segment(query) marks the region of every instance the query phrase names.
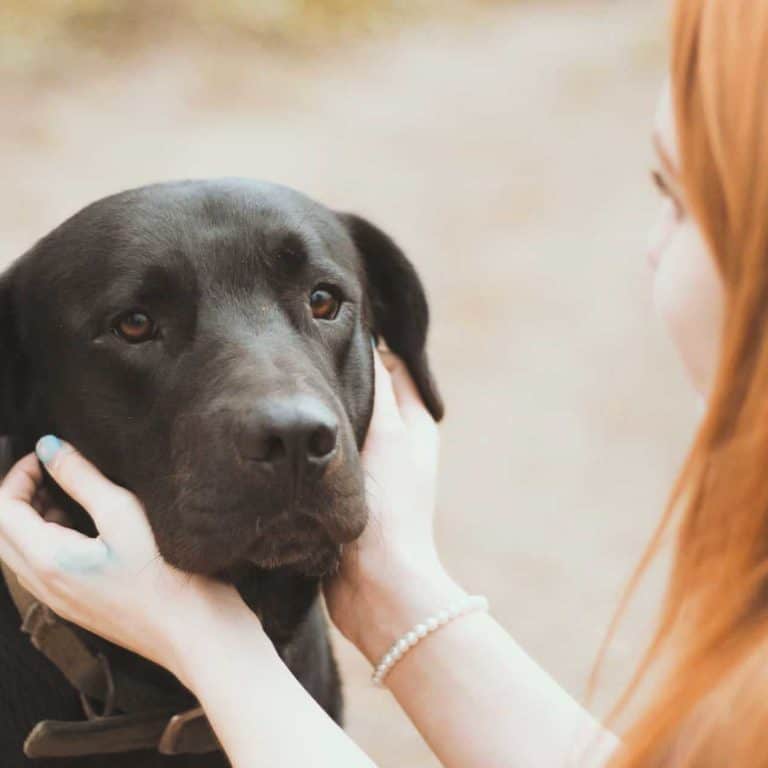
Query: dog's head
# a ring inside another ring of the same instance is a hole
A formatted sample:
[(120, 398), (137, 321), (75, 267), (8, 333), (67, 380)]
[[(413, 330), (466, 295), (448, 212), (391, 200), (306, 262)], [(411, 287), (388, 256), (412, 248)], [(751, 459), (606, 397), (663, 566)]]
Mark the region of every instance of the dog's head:
[(220, 574), (249, 562), (266, 569), (289, 564), (307, 573), (320, 573), (332, 563), (340, 545), (359, 536), (367, 520), (359, 452), (371, 417), (373, 395), (372, 336), (380, 336), (405, 360), (431, 413), (440, 419), (443, 409), (429, 371), (425, 350), (428, 314), (423, 288), (410, 262), (387, 235), (360, 217), (337, 214), (290, 189), (243, 180), (160, 184), (115, 195), (85, 208), (39, 242), (0, 278), (0, 434), (10, 435), (16, 456), (30, 450), (38, 436), (51, 431), (74, 444), (108, 476), (136, 493), (144, 505), (163, 558), (188, 572)]

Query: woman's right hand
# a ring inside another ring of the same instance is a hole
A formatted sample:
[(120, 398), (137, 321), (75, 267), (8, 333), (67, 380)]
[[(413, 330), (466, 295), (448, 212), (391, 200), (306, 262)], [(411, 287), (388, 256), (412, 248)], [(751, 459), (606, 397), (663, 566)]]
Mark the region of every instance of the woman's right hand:
[(359, 540), (345, 550), (339, 572), (326, 584), (325, 591), (331, 617), (340, 630), (372, 661), (377, 660), (397, 635), (464, 594), (445, 573), (437, 553), (434, 540), (434, 521), (439, 445), (438, 427), (424, 405), (404, 363), (392, 353), (378, 350), (374, 352), (376, 393), (372, 418), (362, 455), (370, 517), (369, 524)]

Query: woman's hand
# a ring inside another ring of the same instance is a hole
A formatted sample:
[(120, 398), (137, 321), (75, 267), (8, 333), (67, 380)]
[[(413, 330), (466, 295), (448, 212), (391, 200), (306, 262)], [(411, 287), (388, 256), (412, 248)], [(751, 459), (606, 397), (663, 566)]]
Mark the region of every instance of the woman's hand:
[(92, 515), (100, 535), (94, 540), (42, 518), (32, 505), (43, 476), (36, 456), (27, 456), (12, 469), (0, 488), (0, 557), (20, 576), (24, 585), (58, 614), (170, 669), (197, 697), (233, 766), (273, 765), (374, 766), (306, 692), (278, 656), (259, 623), (234, 588), (203, 577), (186, 575), (165, 563), (158, 554), (154, 538), (141, 505), (133, 495), (109, 482), (75, 450), (48, 436), (38, 444), (38, 454), (58, 484)]
[(370, 514), (368, 527), (355, 545), (345, 550), (340, 570), (324, 587), (331, 617), (340, 630), (372, 661), (376, 661), (398, 635), (433, 612), (443, 608), (464, 594), (445, 573), (436, 551), (433, 531), (439, 449), (438, 428), (422, 401), (404, 363), (392, 353), (378, 350), (374, 352), (376, 395), (371, 423), (362, 454), (363, 467), (367, 478), (367, 498)]
[(216, 621), (257, 622), (234, 588), (201, 576), (185, 574), (166, 563), (159, 554), (142, 506), (132, 494), (110, 482), (72, 447), (49, 436), (38, 442), (38, 455), (56, 482), (92, 516), (100, 535), (95, 539), (42, 518), (32, 506), (43, 479), (43, 471), (35, 455), (26, 456), (14, 466), (0, 487), (0, 558), (16, 573), (21, 583), (58, 615), (162, 665), (181, 678), (184, 674), (184, 659), (192, 654), (191, 643), (210, 641)]

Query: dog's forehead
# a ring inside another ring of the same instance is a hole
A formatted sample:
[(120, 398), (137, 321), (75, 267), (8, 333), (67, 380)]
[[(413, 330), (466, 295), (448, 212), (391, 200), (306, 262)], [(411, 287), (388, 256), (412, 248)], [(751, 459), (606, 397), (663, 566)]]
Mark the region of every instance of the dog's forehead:
[(165, 183), (128, 191), (101, 200), (80, 211), (41, 242), (31, 255), (43, 261), (44, 272), (55, 285), (82, 281), (82, 273), (88, 273), (88, 286), (97, 287), (99, 280), (107, 280), (121, 274), (136, 274), (144, 268), (166, 265), (175, 270), (184, 261), (205, 281), (231, 280), (244, 273), (260, 272), (282, 259), (303, 258), (317, 264), (331, 262), (344, 273), (357, 277), (361, 271), (359, 255), (346, 228), (332, 211), (297, 191), (278, 185), (243, 179)]
[(220, 181), (163, 185), (146, 188), (129, 197), (117, 211), (118, 225), (129, 250), (160, 259), (163, 253), (183, 253), (205, 272), (245, 262), (255, 268), (271, 263), (283, 256), (333, 260), (339, 267), (355, 271), (359, 265), (356, 250), (346, 230), (336, 215), (326, 208), (300, 193), (278, 185), (234, 179)]

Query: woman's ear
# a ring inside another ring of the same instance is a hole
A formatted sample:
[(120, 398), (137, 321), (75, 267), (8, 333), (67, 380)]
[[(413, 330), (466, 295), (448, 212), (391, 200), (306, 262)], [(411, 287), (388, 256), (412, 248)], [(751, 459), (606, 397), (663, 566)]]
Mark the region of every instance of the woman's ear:
[(337, 214), (353, 240), (364, 264), (369, 298), (373, 315), (371, 331), (385, 340), (389, 348), (405, 362), (426, 406), (435, 420), (439, 421), (444, 416), (444, 406), (429, 367), (426, 346), (429, 317), (428, 303), (423, 286), (413, 266), (399, 247), (387, 234), (366, 220), (354, 214)]

